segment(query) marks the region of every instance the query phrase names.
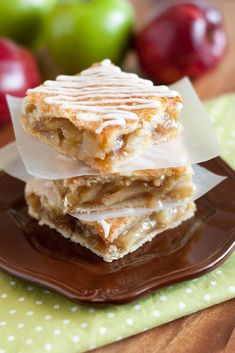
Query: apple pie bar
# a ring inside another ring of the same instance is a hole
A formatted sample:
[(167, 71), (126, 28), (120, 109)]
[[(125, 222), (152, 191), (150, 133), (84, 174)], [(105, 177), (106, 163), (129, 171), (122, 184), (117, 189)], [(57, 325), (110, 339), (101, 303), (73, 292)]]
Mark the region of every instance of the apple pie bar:
[(131, 208), (152, 208), (161, 207), (162, 202), (172, 202), (186, 199), (193, 196), (195, 187), (192, 178), (193, 170), (191, 166), (183, 166), (183, 167), (152, 170), (138, 170), (130, 173), (120, 174), (116, 173), (114, 174), (92, 175), (82, 176), (66, 179), (62, 179), (54, 180), (54, 184), (60, 196), (65, 212), (69, 213), (94, 212), (100, 212), (114, 209)]
[(105, 261), (109, 262), (118, 259), (142, 246), (145, 242), (149, 241), (158, 234), (166, 230), (177, 226), (194, 215), (196, 205), (192, 202), (185, 202), (183, 205), (145, 215), (110, 219), (92, 222), (84, 222), (64, 212), (52, 182), (33, 179), (26, 184), (26, 199), (29, 209), (29, 214), (34, 218), (38, 220), (41, 225), (45, 224), (56, 230), (63, 236), (89, 249), (96, 254), (102, 257)]
[(166, 86), (154, 86), (150, 80), (142, 79), (135, 74), (123, 72), (120, 68), (114, 65), (108, 60), (104, 60), (74, 76), (60, 75), (53, 81), (48, 80), (38, 87), (28, 90), (22, 106), (21, 122), (25, 131), (51, 146), (65, 155), (84, 162), (93, 168), (106, 173), (117, 172), (117, 168), (142, 153), (153, 145), (167, 140), (179, 134), (181, 127), (179, 120), (179, 114), (182, 107), (182, 99), (178, 92), (171, 90)]

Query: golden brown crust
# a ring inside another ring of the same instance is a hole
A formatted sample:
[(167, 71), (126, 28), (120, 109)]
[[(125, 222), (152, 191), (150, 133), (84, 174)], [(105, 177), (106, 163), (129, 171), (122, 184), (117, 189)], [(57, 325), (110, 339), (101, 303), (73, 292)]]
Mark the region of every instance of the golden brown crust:
[[(47, 82), (37, 88), (28, 91), (23, 103), (21, 121), (25, 131), (68, 156), (83, 161), (92, 167), (106, 173), (114, 171), (119, 166), (126, 163), (149, 148), (154, 144), (163, 142), (179, 134), (181, 128), (178, 119), (182, 99), (176, 91), (176, 96), (171, 96), (168, 90), (158, 96), (140, 92), (138, 96), (131, 94), (129, 98), (124, 99), (124, 107), (118, 100), (119, 91), (121, 87), (115, 86), (114, 92), (107, 100), (101, 93), (102, 79), (100, 85), (94, 84), (91, 88), (97, 93), (90, 104), (91, 98), (85, 98), (78, 89), (75, 97), (71, 97), (71, 91), (69, 95), (69, 104), (62, 104), (63, 94), (53, 90), (53, 84), (61, 81), (50, 81), (49, 89)], [(87, 118), (90, 109), (102, 106), (101, 111), (92, 111), (92, 119)], [(112, 113), (114, 117), (109, 119), (104, 117)], [(64, 93), (70, 89), (63, 87)], [(52, 101), (60, 97), (59, 102)], [(84, 105), (88, 111), (84, 113)], [(139, 85), (141, 90), (144, 85)], [(127, 117), (132, 113), (132, 118)], [(40, 91), (46, 89), (46, 93)], [(109, 101), (113, 103), (103, 103)], [(140, 102), (145, 102), (142, 106)], [(146, 108), (141, 107), (146, 104)]]
[[(48, 104), (43, 101), (47, 96), (45, 93), (30, 92), (24, 99), (23, 108), (23, 115), (27, 115), (28, 113), (32, 113), (35, 109), (43, 117), (52, 117), (63, 118), (67, 119), (75, 126), (80, 130), (84, 129), (89, 131), (94, 132), (101, 126), (101, 122), (92, 122), (80, 120), (77, 116), (77, 112), (72, 109), (63, 109), (58, 105)], [(133, 106), (133, 110), (138, 116), (138, 128), (142, 128), (145, 122), (149, 122), (155, 115), (159, 114), (159, 108), (149, 109), (150, 108), (134, 110), (134, 104), (128, 103), (128, 105)], [(131, 131), (133, 126), (133, 121), (128, 120), (126, 126), (108, 126), (101, 134), (104, 139), (110, 136), (114, 130), (116, 136), (117, 134), (117, 130), (119, 134), (124, 134)], [(161, 101), (161, 109), (165, 111), (170, 107), (172, 111), (176, 110), (177, 104), (182, 103), (182, 99), (180, 96), (167, 98), (163, 97), (157, 99)], [(179, 119), (177, 114), (172, 114), (175, 120)], [(147, 97), (150, 99), (156, 100), (156, 98), (152, 97)], [(101, 99), (96, 98), (98, 102)], [(38, 87), (44, 87), (42, 85)], [(134, 124), (136, 129), (136, 124)]]
[(103, 240), (104, 242), (108, 243), (113, 242), (113, 240), (117, 238), (122, 233), (127, 231), (135, 225), (145, 217), (143, 216), (135, 216), (131, 217), (127, 217), (111, 218), (104, 221), (110, 226), (110, 228), (108, 236), (105, 236), (104, 228), (103, 227), (101, 223), (97, 222), (85, 222), (91, 226), (93, 226), (99, 235)]
[(155, 178), (163, 177), (168, 177), (179, 176), (186, 173), (191, 173), (191, 167), (187, 165), (187, 166), (174, 167), (155, 169), (149, 169), (135, 170), (128, 172), (113, 173), (101, 175), (87, 176), (80, 176), (64, 179), (67, 185), (73, 184), (75, 182), (82, 185), (89, 183), (89, 181), (95, 181), (100, 183), (104, 183), (109, 181), (114, 183), (115, 179), (119, 179), (118, 180), (122, 179), (125, 183), (125, 179), (129, 184), (129, 182), (140, 181), (144, 182), (151, 181)]
[(159, 207), (166, 202), (174, 202), (186, 200), (193, 196), (195, 189), (192, 178), (193, 171), (190, 166), (183, 166), (185, 167), (158, 169), (160, 170), (149, 170), (135, 171), (132, 176), (130, 173), (126, 174), (111, 174), (83, 176), (66, 179), (54, 180), (54, 184), (57, 189), (66, 212), (71, 213), (103, 212), (104, 211), (131, 208), (154, 208)]
[[(40, 115), (45, 117), (48, 116), (52, 117), (65, 118), (71, 121), (71, 123), (79, 129), (85, 129), (94, 132), (100, 127), (101, 121), (97, 122), (91, 121), (84, 121), (79, 118), (79, 112), (71, 108), (61, 109), (61, 105), (49, 104), (44, 100), (49, 96), (55, 96), (60, 94), (50, 89), (50, 93), (40, 92), (40, 88), (48, 88), (46, 80), (44, 83), (37, 88), (28, 91), (23, 104), (23, 114), (30, 113), (35, 109), (40, 111)], [(165, 95), (157, 97), (153, 95), (144, 96), (144, 98), (154, 102), (157, 101), (161, 103), (160, 108), (151, 108), (135, 109), (136, 102), (127, 102), (126, 105), (133, 107), (132, 111), (137, 114), (139, 127), (143, 127), (145, 122), (150, 122), (155, 115), (162, 111), (170, 110), (172, 118), (176, 120), (178, 119), (178, 111), (177, 106), (183, 102), (182, 98), (178, 92), (176, 96), (168, 96), (167, 91)], [(104, 138), (107, 136), (112, 135), (112, 131), (119, 131), (120, 134), (129, 132), (129, 127), (133, 127), (133, 121), (127, 119), (126, 126), (108, 126), (103, 133)], [(92, 88), (97, 91), (98, 96), (94, 97), (98, 104), (102, 102), (103, 96), (101, 92), (102, 80), (101, 78), (99, 84), (92, 85)], [(91, 68), (95, 68), (102, 67), (102, 62), (92, 64)], [(84, 98), (82, 102), (88, 102), (92, 100), (92, 98)], [(73, 76), (76, 77), (81, 77), (81, 72)], [(113, 94), (112, 98), (115, 99), (117, 95)], [(117, 108), (122, 104), (118, 103)], [(102, 115), (101, 113), (97, 113), (97, 115)], [(132, 95), (133, 100), (136, 98)], [(106, 106), (112, 105), (107, 103)], [(110, 67), (114, 67), (111, 63)], [(62, 89), (66, 90), (66, 86)], [(71, 89), (68, 86), (67, 90)], [(117, 93), (119, 93), (117, 86)]]
[[(54, 186), (51, 181), (46, 181), (42, 179), (31, 179), (26, 185), (25, 192), (25, 196), (27, 203), (33, 206), (31, 197), (35, 195), (39, 197), (40, 201), (40, 205), (46, 207), (48, 211), (52, 210), (60, 214), (64, 214), (63, 206), (60, 201), (58, 195)], [(86, 222), (82, 221), (80, 222), (94, 229), (97, 234), (106, 241), (116, 238), (120, 232), (125, 230), (132, 226), (144, 216), (134, 216), (130, 217), (111, 218), (106, 221), (110, 226), (110, 230), (108, 236), (105, 238), (104, 229), (99, 222)]]
[[(86, 222), (82, 222), (69, 215), (63, 214), (62, 210), (58, 208), (54, 202), (50, 203), (46, 196), (41, 193), (35, 194), (37, 188), (33, 190), (28, 183), (26, 190), (26, 198), (29, 208), (29, 214), (33, 217), (38, 220), (41, 225), (45, 224), (52, 228), (57, 230), (60, 234), (76, 243), (78, 243), (92, 251), (103, 258), (104, 260), (109, 262), (120, 258), (129, 253), (134, 251), (141, 246), (147, 241), (151, 241), (153, 237), (165, 230), (173, 228), (177, 226), (184, 221), (192, 217), (195, 211), (195, 204), (191, 202), (185, 204), (169, 210), (154, 212), (141, 218), (137, 221), (132, 220), (125, 218), (107, 220), (111, 227), (119, 230), (117, 238), (105, 237), (102, 230), (97, 224), (93, 224)], [(126, 226), (132, 222), (131, 228)]]
[[(117, 152), (114, 146), (114, 153), (113, 151), (106, 153), (102, 148), (110, 150), (113, 146), (109, 143), (113, 141), (112, 135), (108, 135), (110, 139), (105, 146), (100, 145), (98, 140), (93, 139), (94, 136), (90, 136), (91, 143), (87, 142), (80, 144), (76, 147), (72, 146), (71, 150), (66, 150), (59, 140), (57, 144), (54, 140), (58, 140), (58, 137), (51, 139), (46, 131), (38, 131), (30, 121), (28, 117), (21, 114), (20, 119), (22, 126), (26, 133), (28, 133), (42, 142), (47, 144), (59, 152), (74, 159), (81, 160), (92, 168), (103, 173), (113, 173), (121, 166), (127, 163), (147, 150), (154, 144), (159, 144), (177, 136), (179, 129), (174, 127), (168, 129), (162, 134), (156, 133), (156, 136), (140, 137), (136, 136), (132, 136), (135, 132), (129, 135), (125, 135), (127, 139), (136, 140), (136, 143), (127, 144)], [(41, 124), (39, 119), (38, 125)], [(65, 140), (65, 144), (67, 144), (66, 138)]]

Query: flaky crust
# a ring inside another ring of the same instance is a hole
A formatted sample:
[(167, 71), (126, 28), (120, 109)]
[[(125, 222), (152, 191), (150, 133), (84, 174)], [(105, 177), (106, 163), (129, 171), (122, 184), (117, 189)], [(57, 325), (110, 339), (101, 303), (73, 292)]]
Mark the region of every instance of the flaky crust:
[[(52, 210), (59, 214), (64, 215), (63, 205), (61, 203), (56, 189), (51, 181), (47, 181), (40, 179), (32, 179), (27, 182), (25, 189), (25, 196), (27, 203), (32, 205), (31, 197), (35, 195), (40, 198), (40, 203), (42, 207), (46, 207), (48, 211)], [(84, 225), (88, 225), (92, 230), (94, 232), (105, 241), (111, 241), (118, 237), (120, 233), (124, 232), (128, 229), (134, 225), (144, 217), (142, 216), (132, 216), (130, 217), (111, 218), (107, 220), (108, 225), (109, 223), (110, 228), (108, 236), (105, 236), (104, 228), (102, 226), (99, 222), (87, 222), (81, 221)]]
[[(167, 140), (180, 133), (181, 127), (178, 121), (179, 114), (182, 104), (182, 98), (177, 92), (166, 89), (162, 92), (148, 93), (152, 90), (160, 89), (164, 86), (151, 86), (141, 83), (139, 87), (140, 92), (128, 93), (128, 89), (133, 89), (135, 84), (121, 86), (122, 82), (116, 86), (102, 86), (102, 77), (98, 83), (90, 83), (92, 75), (88, 75), (85, 85), (86, 90), (92, 89), (96, 98), (88, 98), (77, 87), (76, 93), (71, 93), (71, 88), (67, 87), (68, 82), (66, 77), (63, 88), (53, 87), (61, 83), (60, 79), (53, 81), (46, 81), (43, 85), (28, 91), (23, 103), (20, 120), (25, 131), (68, 156), (83, 161), (92, 167), (106, 173), (114, 171), (119, 166), (126, 163), (152, 146)], [(80, 75), (70, 76), (71, 84), (78, 78), (83, 79), (82, 72)], [(97, 63), (93, 68), (102, 67), (102, 63)], [(138, 78), (137, 83), (145, 80)], [(107, 93), (112, 88), (111, 96)], [(125, 99), (120, 98), (124, 93)], [(106, 87), (105, 94), (102, 88)], [(127, 73), (121, 73), (129, 77)], [(54, 134), (51, 138), (50, 134)]]
[[(22, 112), (22, 116), (27, 116), (28, 112), (33, 109), (36, 116), (49, 117), (64, 118), (69, 120), (74, 126), (80, 130), (86, 130), (94, 132), (101, 126), (101, 122), (88, 122), (77, 119), (77, 114), (74, 110), (70, 109), (61, 109), (60, 106), (50, 105), (44, 102), (44, 100), (47, 96), (46, 94), (30, 92), (24, 99), (23, 103)], [(153, 117), (159, 113), (159, 109), (143, 109), (135, 110), (133, 105), (133, 110), (138, 116), (138, 126), (131, 121), (127, 121), (126, 126), (110, 126), (103, 130), (102, 134), (102, 138), (106, 139), (113, 135), (126, 134), (138, 128), (142, 128), (145, 122), (149, 122)], [(163, 110), (170, 107), (173, 109), (177, 104), (182, 102), (182, 98), (178, 96), (177, 97), (165, 98), (160, 98), (162, 105)], [(147, 97), (150, 98), (154, 99), (154, 97)], [(101, 100), (97, 98), (97, 101)]]
[(54, 183), (57, 189), (66, 212), (71, 213), (101, 212), (111, 210), (129, 208), (155, 208), (165, 202), (173, 202), (186, 200), (193, 196), (195, 189), (192, 178), (193, 171), (190, 166), (183, 166), (185, 167), (158, 169), (159, 170), (144, 170), (134, 171), (131, 176), (131, 173), (121, 174), (110, 174), (83, 176), (66, 179), (55, 180)]
[[(40, 88), (48, 87), (47, 84), (48, 81), (46, 81), (37, 88), (28, 91), (24, 101), (22, 110), (24, 115), (25, 115), (35, 109), (35, 113), (44, 117), (55, 117), (68, 119), (71, 123), (79, 129), (84, 129), (94, 132), (101, 126), (101, 121), (96, 122), (92, 121), (84, 121), (79, 118), (79, 110), (61, 108), (61, 105), (49, 104), (44, 101), (49, 96), (60, 95), (51, 89), (50, 93), (40, 92)], [(145, 96), (145, 99), (156, 101), (160, 101), (161, 110), (165, 111), (167, 108), (174, 112), (173, 118), (178, 119), (176, 106), (182, 103), (182, 98), (178, 92), (176, 96), (169, 97), (166, 91), (165, 96), (157, 97), (149, 95), (150, 96)], [(135, 110), (136, 103), (131, 101), (126, 104), (134, 108), (130, 111), (134, 111), (137, 114), (139, 127), (143, 126), (145, 122), (149, 122), (155, 114), (159, 114), (159, 108), (146, 108)], [(110, 126), (104, 131), (103, 136), (107, 136), (112, 135), (112, 131), (118, 132), (120, 134), (126, 134), (132, 130), (133, 122), (128, 119), (125, 126)], [(102, 83), (102, 77), (99, 83), (91, 86), (97, 91), (98, 96), (94, 97), (98, 105), (102, 100), (102, 95), (101, 91)], [(91, 65), (91, 68), (102, 67), (102, 62)], [(87, 102), (91, 101), (91, 98), (84, 98), (81, 102)], [(79, 73), (73, 77), (81, 77)], [(116, 94), (120, 93), (117, 86)], [(110, 67), (114, 67), (111, 63)], [(115, 98), (115, 93), (112, 97)], [(117, 104), (117, 109), (120, 104)], [(102, 113), (97, 113), (98, 116)], [(132, 96), (128, 97), (131, 99)]]
[[(51, 139), (48, 139), (47, 134), (42, 133), (34, 129), (30, 122), (30, 119), (25, 115), (21, 115), (20, 120), (23, 128), (25, 132), (40, 140), (42, 142), (50, 146), (59, 152), (67, 156), (77, 160), (81, 160), (92, 168), (100, 172), (105, 173), (113, 173), (121, 166), (131, 161), (135, 158), (139, 156), (145, 151), (149, 149), (154, 144), (159, 144), (168, 140), (174, 138), (179, 134), (180, 128), (176, 127), (170, 128), (165, 131), (164, 134), (156, 134), (155, 138), (149, 137), (138, 137), (138, 142), (127, 151), (129, 152), (124, 151), (124, 153), (120, 152), (109, 153), (105, 154), (102, 151), (102, 145), (104, 145), (105, 143), (106, 149), (111, 149), (113, 148), (112, 144), (118, 136), (114, 130), (104, 138), (100, 137), (98, 139), (101, 144), (100, 145), (96, 143), (98, 146), (97, 152), (105, 155), (101, 158), (89, 156), (81, 156), (78, 152), (69, 153), (59, 144), (56, 145)], [(86, 146), (81, 146), (80, 150), (84, 151)], [(138, 130), (137, 135), (140, 134)]]
[[(68, 239), (83, 246), (102, 258), (104, 261), (109, 262), (120, 259), (126, 255), (133, 252), (139, 248), (147, 242), (152, 240), (155, 236), (167, 230), (175, 228), (185, 221), (193, 217), (195, 210), (195, 203), (190, 203), (185, 209), (175, 220), (168, 224), (147, 234), (147, 235), (141, 233), (142, 226), (143, 222), (149, 222), (147, 217), (141, 222), (140, 220), (139, 226), (136, 227), (136, 232), (130, 240), (129, 246), (125, 247), (120, 247), (113, 243), (104, 243), (98, 247), (87, 241), (86, 237), (80, 232), (74, 232), (73, 228), (57, 225), (50, 219), (46, 215), (41, 215), (29, 206), (29, 214), (34, 218), (38, 220), (40, 225), (46, 225), (55, 230), (63, 236)], [(128, 233), (125, 235), (128, 236)]]
[(101, 184), (108, 182), (117, 182), (115, 181), (123, 182), (123, 184), (127, 184), (131, 183), (135, 181), (147, 182), (151, 181), (155, 178), (159, 178), (163, 176), (166, 177), (172, 177), (176, 175), (191, 174), (192, 170), (191, 166), (187, 165), (187, 166), (174, 167), (157, 169), (150, 169), (136, 170), (128, 172), (113, 173), (109, 174), (97, 175), (79, 176), (70, 178), (64, 180), (68, 186), (75, 183), (79, 186), (87, 185), (87, 186), (91, 185), (95, 182)]
[[(110, 262), (136, 250), (138, 248), (158, 234), (168, 229), (174, 228), (187, 219), (192, 217), (195, 211), (195, 204), (191, 202), (186, 203), (171, 210), (156, 212), (140, 217), (119, 218), (107, 220), (113, 230), (115, 229), (120, 234), (114, 239), (108, 238), (104, 236), (101, 225), (96, 222), (82, 222), (69, 215), (64, 215), (61, 209), (56, 202), (56, 198), (48, 200), (48, 190), (43, 194), (43, 189), (39, 187), (34, 183), (28, 182), (26, 188), (26, 198), (29, 208), (29, 214), (34, 218), (38, 220), (41, 225), (45, 224), (59, 232), (60, 234), (74, 242), (79, 244), (89, 249), (96, 254), (102, 257), (105, 261)], [(153, 231), (148, 231), (148, 226), (155, 222), (156, 225)], [(82, 227), (85, 223), (86, 227)], [(158, 221), (154, 221), (156, 218)]]

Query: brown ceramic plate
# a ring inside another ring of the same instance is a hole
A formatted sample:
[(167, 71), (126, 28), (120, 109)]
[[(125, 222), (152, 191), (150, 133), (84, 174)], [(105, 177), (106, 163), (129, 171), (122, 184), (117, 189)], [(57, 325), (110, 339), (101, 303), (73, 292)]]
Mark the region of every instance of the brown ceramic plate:
[(46, 227), (41, 227), (27, 215), (27, 211), (24, 199), (24, 184), (4, 173), (0, 173), (0, 267), (9, 273), (56, 291), (77, 302), (90, 303), (125, 303), (136, 299), (152, 292), (161, 287), (201, 275), (213, 269), (225, 260), (231, 251), (235, 243), (235, 173), (220, 159), (218, 158), (204, 164), (209, 169), (222, 175), (227, 175), (228, 179), (197, 201), (198, 210), (195, 217), (173, 230), (164, 232), (135, 252), (120, 260), (109, 263), (103, 262), (100, 258), (78, 245), (72, 243)]

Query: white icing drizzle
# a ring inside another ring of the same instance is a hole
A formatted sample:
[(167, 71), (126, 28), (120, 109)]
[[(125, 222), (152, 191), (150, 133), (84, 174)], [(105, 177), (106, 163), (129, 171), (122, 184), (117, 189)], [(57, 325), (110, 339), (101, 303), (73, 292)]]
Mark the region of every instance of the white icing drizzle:
[(102, 228), (103, 226), (104, 234), (105, 238), (108, 238), (110, 229), (111, 228), (110, 224), (103, 219), (97, 222), (100, 224), (101, 224)]
[(171, 90), (166, 86), (154, 86), (152, 81), (139, 78), (136, 74), (122, 72), (120, 68), (112, 64), (110, 60), (104, 59), (100, 65), (89, 68), (81, 72), (80, 75), (71, 76), (67, 75), (59, 75), (55, 81), (45, 81), (43, 86), (40, 86), (34, 89), (28, 90), (28, 93), (35, 92), (48, 94), (43, 100), (50, 105), (59, 105), (61, 109), (72, 109), (77, 111), (77, 119), (89, 122), (101, 122), (96, 131), (99, 135), (105, 127), (112, 125), (124, 126), (128, 120), (133, 120), (133, 122), (138, 120), (138, 116), (135, 111), (142, 109), (152, 109), (161, 107), (161, 97), (174, 97), (179, 95), (178, 92)]
[(97, 129), (96, 130), (96, 131), (99, 135), (105, 127), (108, 126), (114, 125), (114, 126), (118, 125), (123, 126), (126, 124), (126, 120), (123, 118), (118, 118), (120, 119), (112, 120), (108, 120), (102, 123), (102, 125)]

